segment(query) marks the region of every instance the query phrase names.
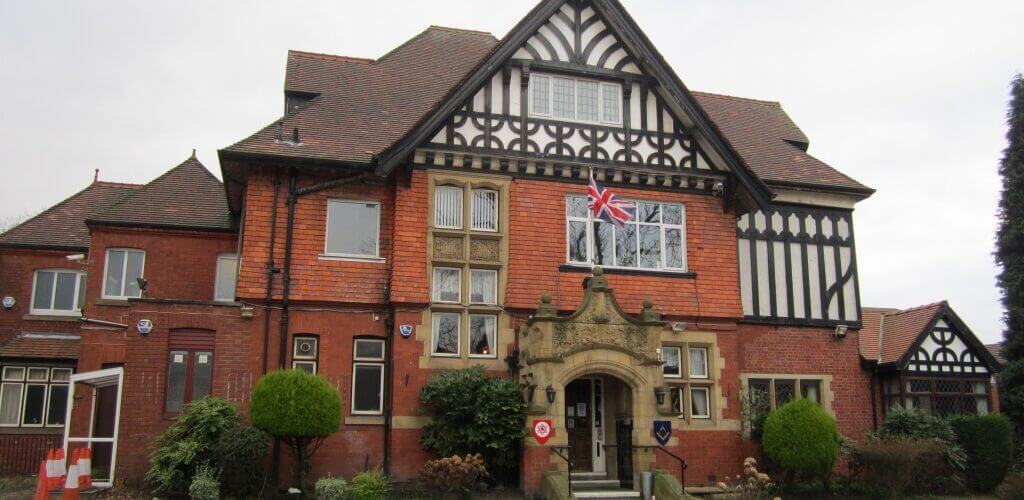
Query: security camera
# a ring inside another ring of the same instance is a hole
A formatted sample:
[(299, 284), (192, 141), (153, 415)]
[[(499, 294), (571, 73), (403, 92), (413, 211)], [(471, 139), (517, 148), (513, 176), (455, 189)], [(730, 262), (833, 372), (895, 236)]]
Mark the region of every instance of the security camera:
[(839, 339), (844, 338), (847, 334), (848, 326), (844, 325), (837, 325), (834, 331), (834, 337), (839, 338)]
[(69, 261), (75, 262), (79, 262), (85, 259), (85, 254), (72, 254), (65, 257)]

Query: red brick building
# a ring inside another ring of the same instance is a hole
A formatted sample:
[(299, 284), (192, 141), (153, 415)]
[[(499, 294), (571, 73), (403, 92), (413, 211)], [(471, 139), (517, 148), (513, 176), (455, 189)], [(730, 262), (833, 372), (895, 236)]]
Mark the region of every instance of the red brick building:
[[(0, 295), (14, 297), (14, 305), (0, 314), (0, 365), (48, 367), (48, 400), (59, 402), (67, 366), (86, 381), (66, 429), (69, 436), (108, 454), (100, 462), (127, 481), (139, 481), (146, 468), (147, 446), (188, 401), (210, 394), (231, 399), (244, 413), (252, 385), (268, 369), (312, 370), (337, 386), (344, 403), (343, 426), (318, 452), (312, 473), (349, 475), (379, 465), (395, 480), (413, 479), (429, 456), (419, 444), (421, 429), (431, 418), (419, 403), (419, 390), (434, 372), (477, 365), (521, 383), (529, 408), (526, 422), (550, 418), (554, 434), (544, 446), (529, 437), (522, 445), (521, 486), (538, 492), (544, 471), (573, 469), (635, 489), (639, 473), (661, 468), (680, 474), (672, 453), (687, 460), (686, 485), (705, 484), (737, 471), (757, 446), (748, 439), (750, 415), (798, 398), (812, 398), (836, 418), (842, 434), (857, 439), (875, 426), (896, 386), (921, 367), (879, 357), (886, 333), (860, 303), (853, 226), (853, 206), (874, 191), (808, 154), (809, 140), (776, 102), (689, 91), (617, 0), (544, 0), (501, 40), (480, 32), (433, 26), (376, 60), (290, 51), (285, 82), (284, 116), (219, 153), (223, 185), (193, 157), (144, 186), (96, 184), (0, 237)], [(984, 382), (997, 364), (948, 307), (916, 330), (959, 339), (956, 361), (943, 357), (936, 377)], [(590, 178), (634, 205), (630, 221), (618, 226), (595, 216), (586, 203)], [(14, 425), (0, 440), (33, 439), (48, 447), (64, 422), (49, 427)], [(65, 308), (43, 321), (32, 307), (47, 293)], [(62, 301), (71, 281), (77, 302)], [(976, 398), (974, 385), (961, 385), (965, 397)], [(13, 376), (10, 387), (32, 385)]]

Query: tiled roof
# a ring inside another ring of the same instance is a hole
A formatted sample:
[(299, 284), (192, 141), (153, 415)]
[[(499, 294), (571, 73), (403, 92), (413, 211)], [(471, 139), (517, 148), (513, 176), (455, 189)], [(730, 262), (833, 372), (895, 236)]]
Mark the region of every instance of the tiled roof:
[(984, 345), (986, 348), (999, 363), (1004, 364), (1006, 363), (1006, 360), (1004, 352), (1004, 344), (1001, 342), (997, 343)]
[[(289, 52), (286, 90), (321, 94), (306, 107), (266, 127), (247, 138), (227, 148), (228, 152), (259, 154), (346, 162), (365, 163), (403, 137), (474, 69), (498, 42), (493, 36), (486, 33), (433, 26), (375, 61), (293, 51)], [(299, 146), (290, 141), (294, 128), (299, 130)]]
[(53, 335), (41, 333), (37, 334), (31, 333), (24, 333), (0, 345), (0, 358), (30, 358), (53, 359), (78, 359), (80, 339), (77, 335)]
[(88, 218), (88, 224), (157, 227), (219, 231), (233, 230), (223, 185), (193, 156), (137, 190), (119, 202)]
[(122, 200), (140, 187), (140, 185), (114, 183), (97, 181), (70, 197), (0, 235), (0, 246), (16, 247), (47, 248), (74, 250), (87, 250), (89, 246), (90, 236), (84, 220)]
[(870, 194), (872, 190), (807, 153), (808, 138), (791, 119), (778, 102), (757, 100), (702, 92), (692, 92), (698, 102), (755, 174), (768, 184), (792, 184), (812, 186), (826, 186)]
[(899, 361), (925, 330), (941, 308), (946, 306), (947, 302), (943, 301), (904, 310), (885, 308), (862, 308), (862, 328), (859, 333), (860, 337), (860, 351), (863, 358), (883, 364)]

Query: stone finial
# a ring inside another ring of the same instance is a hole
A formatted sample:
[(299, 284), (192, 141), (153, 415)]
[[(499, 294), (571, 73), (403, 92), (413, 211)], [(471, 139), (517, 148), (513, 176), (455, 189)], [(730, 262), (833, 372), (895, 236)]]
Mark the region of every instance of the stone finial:
[(654, 322), (661, 321), (661, 316), (659, 312), (653, 308), (654, 304), (652, 300), (648, 298), (643, 301), (643, 309), (641, 310), (639, 319), (643, 322)]
[(595, 266), (592, 270), (592, 276), (586, 280), (585, 287), (586, 288), (597, 290), (605, 290), (608, 286), (607, 279), (603, 276), (604, 272), (602, 266)]
[(551, 304), (552, 300), (552, 295), (548, 292), (543, 292), (541, 295), (541, 303), (534, 316), (536, 318), (552, 318), (557, 317), (557, 309)]

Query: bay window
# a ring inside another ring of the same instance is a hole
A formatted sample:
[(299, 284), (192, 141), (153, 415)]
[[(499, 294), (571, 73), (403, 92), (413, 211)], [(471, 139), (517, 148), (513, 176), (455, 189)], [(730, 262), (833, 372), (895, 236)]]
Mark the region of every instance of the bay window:
[(607, 222), (593, 217), (587, 206), (588, 200), (586, 196), (567, 196), (567, 259), (570, 264), (599, 265), (609, 268), (676, 271), (686, 272), (685, 231), (685, 210), (682, 204), (639, 201), (635, 202), (637, 210), (633, 219), (622, 227), (617, 227)]
[(52, 315), (79, 315), (84, 302), (86, 277), (84, 272), (72, 270), (50, 269), (36, 271), (34, 277), (31, 307), (31, 314)]
[(145, 252), (133, 249), (108, 249), (106, 253), (103, 294), (103, 298), (118, 299), (136, 298), (141, 297), (141, 290), (138, 283), (138, 279), (143, 277)]

